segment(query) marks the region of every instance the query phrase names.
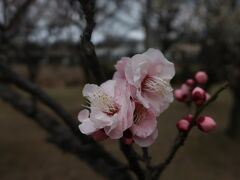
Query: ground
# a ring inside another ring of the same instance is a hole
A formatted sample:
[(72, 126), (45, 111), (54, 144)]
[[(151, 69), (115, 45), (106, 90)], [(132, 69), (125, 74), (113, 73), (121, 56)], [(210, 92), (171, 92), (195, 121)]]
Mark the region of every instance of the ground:
[[(58, 149), (53, 145), (46, 142), (46, 135), (44, 131), (37, 126), (34, 122), (20, 114), (4, 103), (0, 101), (0, 178), (2, 180), (76, 180), (85, 179), (94, 180), (103, 178), (96, 174), (85, 164), (70, 154), (67, 154)], [(213, 105), (203, 114), (208, 114), (216, 119), (218, 126), (215, 132), (209, 134), (205, 134), (196, 129), (194, 129), (184, 147), (180, 150), (172, 163), (162, 176), (162, 180), (239, 180), (240, 176), (240, 144), (238, 141), (229, 139), (225, 134), (225, 130), (227, 126), (231, 100), (230, 93), (226, 90)], [(150, 149), (152, 156), (154, 162), (158, 162), (164, 158), (177, 132), (175, 125), (177, 120), (187, 113), (187, 109), (181, 103), (176, 102), (171, 105), (169, 109), (160, 116), (159, 121), (159, 137), (156, 143)], [(82, 104), (81, 87), (74, 87), (48, 88), (47, 90), (53, 98), (57, 99), (63, 106), (76, 116)], [(108, 140), (102, 144), (118, 158), (124, 159), (119, 150), (116, 142)]]

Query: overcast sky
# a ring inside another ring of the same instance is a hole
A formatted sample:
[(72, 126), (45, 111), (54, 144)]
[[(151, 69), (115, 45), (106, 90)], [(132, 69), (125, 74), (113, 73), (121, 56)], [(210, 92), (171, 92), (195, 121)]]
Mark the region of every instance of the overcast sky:
[[(136, 3), (136, 1), (124, 1), (124, 5), (120, 6), (125, 8), (117, 8), (114, 18), (112, 17), (107, 20), (102, 24), (97, 24), (97, 25), (93, 33), (92, 40), (95, 44), (104, 40), (106, 36), (111, 36), (121, 38), (140, 40), (144, 40), (144, 31), (141, 25), (141, 18), (143, 11), (140, 3)], [(70, 40), (74, 42), (78, 42), (81, 34), (81, 31), (78, 26), (74, 24), (70, 24), (63, 28), (55, 30), (51, 34), (47, 28), (48, 24), (52, 21), (51, 17), (53, 17), (57, 13), (62, 13), (57, 11), (52, 11), (51, 7), (57, 6), (58, 5), (56, 1), (36, 0), (35, 4), (30, 8), (30, 16), (33, 18), (37, 16), (36, 23), (36, 28), (28, 38), (32, 41), (42, 42), (46, 42), (52, 43), (59, 40)], [(200, 28), (204, 26), (199, 19), (192, 19), (190, 18), (194, 12), (194, 5), (190, 1), (180, 6), (180, 11), (177, 17), (178, 17), (174, 22), (173, 26), (178, 27), (183, 27), (184, 23), (188, 22), (191, 20), (193, 27)], [(109, 1), (107, 6), (106, 11), (110, 11), (115, 8), (113, 3)], [(80, 17), (76, 14), (72, 14), (72, 18), (78, 21)], [(105, 0), (96, 0), (99, 6), (107, 1)], [(98, 22), (101, 18), (101, 14), (98, 14), (96, 21)], [(0, 21), (2, 21), (2, 17), (0, 13)], [(40, 18), (38, 12), (42, 13)], [(0, 6), (0, 12), (2, 11), (1, 8), (1, 3)], [(44, 8), (43, 12), (40, 8)], [(47, 6), (50, 9), (46, 9)]]

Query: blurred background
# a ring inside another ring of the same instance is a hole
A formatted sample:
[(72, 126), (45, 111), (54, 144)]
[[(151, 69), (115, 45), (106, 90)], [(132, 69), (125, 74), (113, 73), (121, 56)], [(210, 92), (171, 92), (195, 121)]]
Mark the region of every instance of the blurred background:
[[(192, 77), (197, 70), (205, 70), (209, 75), (208, 89), (211, 93), (218, 88), (220, 84), (226, 81), (230, 82), (230, 89), (223, 92), (216, 102), (209, 107), (206, 114), (211, 115), (218, 122), (218, 128), (214, 133), (207, 135), (195, 130), (184, 147), (180, 150), (175, 159), (163, 176), (162, 180), (240, 180), (240, 174), (240, 51), (240, 0), (97, 0), (95, 10), (95, 25), (92, 38), (101, 68), (106, 78), (111, 78), (114, 71), (114, 65), (121, 57), (128, 56), (143, 52), (150, 47), (159, 48), (167, 58), (175, 64), (177, 73), (172, 85), (176, 88), (188, 77)], [(1, 61), (9, 66), (22, 77), (40, 86), (53, 98), (76, 117), (84, 102), (81, 93), (83, 85), (88, 82), (92, 83), (97, 81), (89, 67), (89, 60), (81, 56), (80, 45), (83, 31), (86, 24), (82, 8), (77, 0), (62, 1), (58, 0), (0, 0), (0, 53)], [(72, 155), (65, 153), (46, 141), (47, 134), (29, 118), (25, 117), (3, 101), (0, 102), (0, 180), (50, 180), (103, 179), (85, 164), (77, 159)], [(188, 109), (179, 103), (174, 102), (167, 111), (162, 114), (159, 119), (159, 130), (160, 134), (158, 140), (151, 148), (154, 162), (164, 158), (177, 132), (175, 125), (177, 120), (187, 113)], [(101, 143), (119, 159), (124, 159), (119, 150), (116, 142), (108, 141)], [(38, 100), (25, 94), (25, 96), (32, 100), (32, 106), (39, 106)], [(3, 83), (0, 74), (0, 84)]]

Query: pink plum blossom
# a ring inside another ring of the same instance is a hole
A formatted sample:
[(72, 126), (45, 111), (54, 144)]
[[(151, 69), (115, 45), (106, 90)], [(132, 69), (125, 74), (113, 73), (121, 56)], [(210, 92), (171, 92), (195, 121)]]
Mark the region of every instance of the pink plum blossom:
[(129, 87), (125, 81), (121, 79), (111, 80), (107, 81), (100, 86), (93, 84), (86, 84), (83, 90), (83, 96), (87, 98), (89, 102), (89, 106), (91, 113), (87, 109), (83, 110), (79, 113), (78, 118), (81, 123), (79, 126), (80, 131), (84, 134), (90, 135), (96, 131), (103, 129), (107, 136), (108, 136), (112, 139), (118, 139), (122, 137), (125, 130), (132, 126), (133, 122), (134, 103), (130, 101), (130, 92)]
[(127, 57), (120, 60), (115, 67), (116, 67), (117, 71), (114, 75), (114, 79), (121, 78), (125, 79), (131, 86), (131, 94), (132, 98), (136, 100), (140, 103), (146, 108), (150, 108), (158, 115), (166, 109), (173, 100), (172, 88), (170, 84), (170, 81), (173, 77), (175, 73), (175, 69), (173, 63), (169, 62), (159, 50), (154, 49), (150, 48), (145, 52), (141, 54), (138, 54), (130, 58)]

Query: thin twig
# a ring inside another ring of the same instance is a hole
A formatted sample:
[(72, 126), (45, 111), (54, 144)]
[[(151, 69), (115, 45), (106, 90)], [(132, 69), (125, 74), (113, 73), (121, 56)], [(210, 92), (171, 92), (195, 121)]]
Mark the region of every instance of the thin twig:
[(149, 155), (148, 148), (147, 147), (143, 147), (142, 149), (143, 153), (143, 156), (146, 168), (150, 170), (152, 168), (151, 165), (151, 157)]
[(214, 101), (215, 101), (218, 96), (222, 91), (228, 87), (228, 83), (226, 83), (218, 89), (204, 105), (197, 109), (194, 115), (193, 120), (190, 125), (189, 130), (186, 132), (179, 132), (169, 153), (166, 159), (159, 165), (155, 167), (155, 171), (153, 174), (153, 179), (159, 179), (159, 178), (163, 172), (168, 166), (171, 162), (175, 156), (177, 152), (184, 144), (191, 130), (195, 125), (196, 121), (198, 117), (207, 106)]
[(149, 155), (148, 149), (147, 147), (143, 147), (142, 149), (143, 153), (143, 155), (145, 166), (145, 180), (149, 180), (151, 179), (151, 175), (153, 170), (153, 167), (151, 165), (151, 157)]

